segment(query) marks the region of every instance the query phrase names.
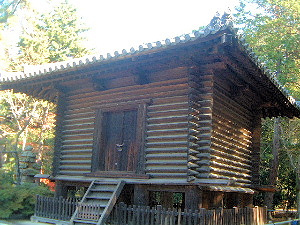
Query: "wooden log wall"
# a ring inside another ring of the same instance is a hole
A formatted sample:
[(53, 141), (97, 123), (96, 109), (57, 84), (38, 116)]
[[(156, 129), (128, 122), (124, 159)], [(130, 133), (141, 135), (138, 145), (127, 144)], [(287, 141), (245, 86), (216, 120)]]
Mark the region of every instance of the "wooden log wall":
[(240, 97), (238, 101), (237, 101), (230, 97), (229, 91), (225, 89), (226, 85), (219, 83), (219, 80), (215, 79), (213, 94), (213, 100), (212, 129), (210, 172), (209, 177), (225, 179), (234, 179), (237, 185), (246, 186), (251, 185), (252, 155), (251, 149), (252, 147), (252, 137), (253, 115), (250, 110), (243, 106), (240, 101), (244, 101), (246, 100)]
[(188, 80), (186, 68), (181, 67), (153, 73), (148, 76), (150, 83), (142, 85), (136, 84), (136, 80), (133, 74), (127, 73), (122, 74), (113, 80), (107, 80), (108, 87), (105, 91), (96, 91), (91, 83), (84, 84), (85, 81), (81, 81), (80, 88), (73, 88), (66, 97), (66, 108), (62, 134), (62, 144), (59, 169), (59, 175), (83, 175), (91, 172), (91, 162), (92, 152), (95, 112), (103, 106), (132, 103), (147, 100), (153, 100), (147, 110), (147, 119), (145, 151), (145, 172), (154, 178), (186, 179), (187, 163), (187, 147), (188, 143), (187, 138), (188, 134)]
[(189, 78), (190, 91), (189, 96), (190, 100), (189, 129), (189, 143), (188, 166), (188, 181), (192, 181), (196, 178), (208, 178), (208, 173), (210, 170), (210, 150), (211, 144), (212, 122), (212, 112), (213, 100), (212, 96), (213, 88), (213, 74), (210, 72), (204, 73), (204, 74), (195, 67), (190, 69), (189, 74)]
[(213, 71), (202, 71), (195, 66), (190, 72), (190, 81), (189, 79), (190, 90), (189, 144), (188, 169), (188, 181), (197, 178), (234, 179), (237, 185), (246, 186), (251, 184), (253, 154), (252, 152), (253, 144), (252, 134), (254, 119), (253, 115), (250, 110), (245, 107), (245, 101), (248, 100), (248, 96), (240, 97), (235, 101), (230, 95), (230, 90), (229, 86), (224, 79), (220, 79)]

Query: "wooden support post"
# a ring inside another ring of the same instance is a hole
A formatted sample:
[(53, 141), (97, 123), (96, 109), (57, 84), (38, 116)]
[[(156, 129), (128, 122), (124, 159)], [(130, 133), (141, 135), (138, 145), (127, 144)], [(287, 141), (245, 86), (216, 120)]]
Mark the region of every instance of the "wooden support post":
[(55, 196), (57, 197), (61, 196), (65, 198), (67, 197), (67, 186), (63, 184), (64, 183), (60, 181), (56, 181), (55, 192)]
[(188, 186), (187, 188), (186, 186), (185, 197), (185, 208), (188, 209), (197, 210), (200, 208), (202, 208), (202, 200), (203, 194), (202, 190), (201, 190), (196, 186)]
[(162, 207), (167, 209), (168, 208), (173, 208), (173, 192), (165, 191), (163, 191), (161, 197), (161, 203)]
[(243, 208), (244, 206), (244, 194), (242, 193), (236, 193), (237, 197), (236, 195), (237, 201), (237, 205), (234, 207)]
[(252, 161), (251, 159), (252, 165), (252, 174), (251, 172), (252, 178), (252, 184), (259, 184), (259, 172), (260, 154), (260, 150), (261, 132), (261, 117), (259, 114), (254, 120), (252, 128), (252, 144), (251, 148), (252, 152)]
[(244, 197), (244, 201), (245, 207), (254, 207), (253, 203), (253, 199), (254, 195), (252, 194), (245, 194)]
[(224, 193), (223, 194), (223, 207), (226, 208), (230, 208), (228, 209), (235, 207), (241, 207), (241, 195), (243, 194), (231, 192), (226, 192)]
[(59, 168), (61, 152), (62, 142), (62, 133), (64, 116), (66, 104), (65, 97), (63, 93), (59, 92), (57, 101), (56, 112), (56, 116), (55, 139), (54, 146), (53, 165), (53, 176), (56, 176), (59, 172)]
[(211, 209), (212, 208), (222, 208), (223, 206), (223, 201), (224, 193), (222, 192), (213, 192), (213, 196)]
[(238, 207), (242, 208), (247, 207), (253, 207), (253, 195), (251, 194), (239, 194), (239, 203)]
[(149, 201), (149, 194), (145, 187), (142, 186), (144, 185), (135, 185), (134, 190), (134, 205), (148, 205)]

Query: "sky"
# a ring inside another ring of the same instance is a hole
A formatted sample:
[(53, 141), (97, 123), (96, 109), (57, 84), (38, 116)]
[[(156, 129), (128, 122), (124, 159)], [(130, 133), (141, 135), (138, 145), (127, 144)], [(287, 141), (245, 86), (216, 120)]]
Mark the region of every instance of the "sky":
[(190, 32), (208, 24), (217, 11), (222, 13), (229, 8), (232, 9), (238, 4), (238, 0), (185, 0), (183, 1), (175, 0), (87, 0), (68, 0), (77, 8), (79, 15), (87, 26), (91, 28), (88, 34), (88, 47), (95, 48), (97, 52), (102, 53), (114, 52), (116, 50), (129, 49), (140, 44), (158, 41)]
[[(88, 40), (86, 45), (89, 49), (94, 48), (96, 53), (104, 54), (116, 51), (128, 50), (132, 47), (136, 47), (141, 44), (154, 42), (163, 40), (191, 32), (198, 29), (201, 26), (206, 26), (217, 12), (221, 14), (229, 9), (233, 11), (239, 0), (145, 0), (69, 0), (67, 1), (77, 8), (77, 11), (82, 20), (90, 29), (87, 33)], [(30, 0), (40, 12), (50, 10), (49, 3), (55, 4), (62, 0)]]

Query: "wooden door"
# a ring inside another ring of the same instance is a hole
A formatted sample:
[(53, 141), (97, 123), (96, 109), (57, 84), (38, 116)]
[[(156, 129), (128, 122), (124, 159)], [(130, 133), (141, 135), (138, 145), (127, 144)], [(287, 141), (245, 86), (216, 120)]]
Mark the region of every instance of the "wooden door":
[(100, 148), (102, 157), (101, 157), (100, 161), (104, 161), (104, 165), (102, 166), (105, 171), (135, 171), (136, 169), (137, 145), (136, 135), (137, 119), (137, 110), (127, 110), (125, 111), (121, 111), (105, 112), (103, 113), (101, 141)]

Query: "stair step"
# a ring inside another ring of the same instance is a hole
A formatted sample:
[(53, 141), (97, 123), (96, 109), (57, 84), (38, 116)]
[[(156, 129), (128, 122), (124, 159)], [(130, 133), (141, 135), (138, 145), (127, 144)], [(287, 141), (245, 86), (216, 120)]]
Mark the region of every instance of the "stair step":
[[(76, 217), (73, 221), (75, 225), (96, 224), (104, 219), (100, 216), (103, 216), (103, 212), (107, 216), (106, 214), (110, 213), (111, 209), (107, 212), (108, 203), (113, 202), (112, 204), (115, 204), (115, 199), (112, 197), (116, 195), (119, 196), (121, 188), (123, 188), (125, 181), (119, 181), (117, 182), (113, 181), (93, 181), (91, 184), (82, 201), (82, 208), (79, 208), (73, 218)], [(94, 212), (101, 217), (99, 219), (95, 219), (98, 217), (94, 217)]]
[(85, 203), (93, 205), (97, 204), (100, 208), (104, 208), (108, 205), (106, 204), (101, 204), (100, 202), (100, 204), (96, 201), (98, 200), (92, 201), (94, 199), (90, 199), (85, 202)]
[(109, 182), (105, 181), (106, 182), (96, 181), (95, 180), (94, 184), (105, 185), (117, 185), (118, 183), (113, 181)]
[(93, 220), (87, 220), (77, 219), (78, 218), (74, 219), (74, 224), (78, 223), (81, 224), (97, 224), (97, 221)]
[(102, 192), (114, 192), (114, 189), (103, 189), (97, 188), (94, 188), (90, 189), (90, 191), (97, 192), (97, 191)]
[(108, 200), (112, 197), (108, 196), (110, 197), (106, 196), (86, 196), (86, 198), (91, 199), (104, 200)]
[(112, 195), (112, 193), (103, 192), (105, 193), (101, 192), (91, 192), (86, 196), (91, 197), (103, 197), (104, 199), (108, 197), (110, 198)]

